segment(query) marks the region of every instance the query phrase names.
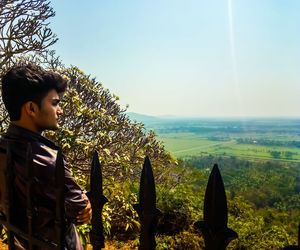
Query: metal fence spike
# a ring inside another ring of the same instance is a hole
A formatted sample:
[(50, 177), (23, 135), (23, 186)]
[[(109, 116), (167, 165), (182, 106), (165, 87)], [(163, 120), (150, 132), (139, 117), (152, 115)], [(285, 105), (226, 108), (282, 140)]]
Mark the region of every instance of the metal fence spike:
[(159, 215), (162, 215), (162, 212), (156, 208), (156, 200), (155, 185), (153, 173), (149, 157), (146, 156), (143, 166), (140, 183), (140, 187), (139, 198), (140, 203), (134, 205), (134, 209), (138, 212), (141, 224), (140, 243), (139, 249), (145, 250), (151, 249), (155, 249), (156, 244), (155, 239), (155, 230), (157, 223), (157, 219)]
[(103, 194), (102, 169), (99, 160), (98, 154), (95, 150), (91, 167), (91, 175), (90, 179), (91, 183), (91, 202), (93, 214), (92, 218), (92, 222), (91, 241), (94, 250), (99, 250), (105, 246), (104, 241), (103, 229), (102, 218), (102, 211), (104, 204), (109, 201)]
[(147, 211), (154, 211), (156, 207), (156, 198), (155, 187), (154, 178), (150, 161), (148, 155), (145, 159), (142, 172), (140, 186), (140, 192), (139, 196), (141, 207), (142, 205), (141, 209)]
[(194, 225), (202, 231), (204, 237), (205, 243), (205, 249), (216, 250), (225, 249), (229, 242), (234, 239), (238, 237), (237, 233), (227, 227), (228, 217), (227, 201), (226, 196), (225, 190), (222, 178), (217, 164), (215, 164), (210, 174), (205, 194), (204, 205), (204, 221), (196, 222)]
[(228, 219), (227, 214), (227, 203), (225, 191), (223, 181), (217, 164), (215, 164), (210, 175), (207, 186), (205, 195), (204, 206), (204, 221), (206, 221), (208, 225), (212, 230), (217, 231), (227, 226)]

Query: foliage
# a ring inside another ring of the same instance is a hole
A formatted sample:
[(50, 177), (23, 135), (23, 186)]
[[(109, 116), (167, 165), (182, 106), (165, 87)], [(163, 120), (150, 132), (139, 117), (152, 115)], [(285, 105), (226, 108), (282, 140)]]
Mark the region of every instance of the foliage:
[(295, 147), (300, 147), (300, 141), (294, 141), (296, 140), (288, 141), (276, 140), (272, 139), (260, 138), (238, 138), (237, 141), (237, 143), (244, 144), (253, 144), (271, 146), (276, 146)]
[(229, 157), (211, 156), (193, 157), (188, 160), (194, 164), (205, 173), (210, 174), (207, 170), (207, 166), (212, 166), (216, 161), (219, 164), (222, 174), (224, 180), (225, 186), (230, 192), (232, 196), (241, 195), (255, 204), (256, 208), (268, 207), (275, 207), (284, 209), (283, 203), (286, 209), (300, 209), (299, 204), (294, 202), (298, 200), (299, 194), (300, 174), (299, 163), (272, 161), (251, 161), (234, 157)]
[(80, 225), (76, 226), (77, 229), (79, 233), (80, 239), (85, 250), (87, 249), (87, 246), (90, 241), (89, 236), (90, 231), (91, 233), (91, 225), (87, 224), (83, 225)]
[(172, 236), (161, 236), (163, 235), (158, 236), (156, 240), (157, 244), (156, 249), (160, 250), (169, 249), (179, 250), (184, 249), (195, 250), (200, 249), (204, 249), (204, 242), (202, 236), (194, 232), (188, 231), (184, 231)]
[(0, 55), (0, 69), (14, 62), (14, 56), (22, 54), (23, 55), (29, 52), (39, 52), (43, 51), (50, 46), (54, 44), (57, 40), (49, 27), (48, 19), (54, 16), (55, 13), (46, 0), (3, 0), (0, 4), (0, 46), (1, 50)]
[[(265, 217), (260, 214), (256, 213), (253, 206), (247, 201), (242, 197), (240, 196), (228, 201), (229, 217), (229, 223), (230, 227), (238, 233), (238, 239), (233, 241), (229, 244), (228, 249), (281, 249), (286, 246), (296, 244), (296, 234), (292, 235), (292, 236), (288, 234), (287, 226), (279, 225), (280, 226), (274, 225), (274, 220), (267, 222)], [(278, 212), (274, 211), (274, 215)]]
[(110, 238), (114, 238), (120, 240), (125, 240), (134, 239), (137, 237), (140, 226), (137, 213), (132, 206), (137, 203), (137, 185), (131, 182), (125, 182), (123, 183), (110, 183), (104, 193), (109, 197), (110, 197), (109, 204), (105, 207), (104, 212), (104, 220), (110, 222), (110, 228), (109, 232), (106, 232)]
[(281, 152), (275, 151), (270, 151), (270, 155), (274, 158), (280, 158), (280, 156)]
[(0, 240), (3, 241), (7, 239), (7, 235), (2, 224), (0, 224)]
[(198, 188), (194, 185), (180, 184), (173, 188), (158, 186), (157, 190), (157, 206), (164, 212), (159, 221), (157, 230), (159, 234), (174, 235), (189, 229), (189, 226), (193, 224), (197, 220), (198, 220), (202, 213), (203, 202), (204, 198), (204, 189)]

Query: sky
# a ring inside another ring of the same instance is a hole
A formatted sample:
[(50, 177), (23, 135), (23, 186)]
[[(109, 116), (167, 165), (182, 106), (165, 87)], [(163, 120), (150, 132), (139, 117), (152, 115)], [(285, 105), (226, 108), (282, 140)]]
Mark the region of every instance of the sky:
[(123, 107), (129, 105), (128, 111), (149, 115), (160, 116), (167, 115), (189, 117), (300, 117), (300, 0), (150, 0), (51, 0), (51, 4), (57, 15), (51, 19), (51, 28), (60, 39), (53, 47), (66, 66), (75, 65), (88, 74), (94, 77), (113, 93), (120, 97), (119, 104)]

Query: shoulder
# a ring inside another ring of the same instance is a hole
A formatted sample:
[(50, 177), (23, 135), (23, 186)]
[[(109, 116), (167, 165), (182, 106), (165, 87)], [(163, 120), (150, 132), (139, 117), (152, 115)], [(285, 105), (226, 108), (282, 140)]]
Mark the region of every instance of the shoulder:
[(55, 165), (57, 154), (58, 151), (40, 142), (33, 142), (31, 144), (33, 156), (35, 160), (38, 160), (47, 162), (48, 165)]

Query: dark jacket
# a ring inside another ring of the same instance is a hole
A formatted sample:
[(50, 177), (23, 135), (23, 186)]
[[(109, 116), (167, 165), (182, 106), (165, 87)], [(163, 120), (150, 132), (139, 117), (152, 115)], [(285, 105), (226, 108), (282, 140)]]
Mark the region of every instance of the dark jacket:
[[(55, 199), (56, 201), (54, 178), (56, 159), (58, 148), (55, 144), (44, 137), (31, 131), (15, 125), (10, 125), (6, 133), (0, 137), (0, 211), (5, 214), (4, 205), (6, 190), (4, 179), (4, 170), (6, 163), (6, 146), (9, 141), (13, 141), (17, 146), (14, 153), (13, 162), (15, 179), (14, 180), (15, 188), (14, 221), (21, 227), (26, 228), (27, 221), (26, 214), (26, 191), (25, 178), (26, 174), (25, 165), (26, 153), (28, 142), (32, 148), (35, 180), (34, 189), (34, 200), (36, 208), (34, 223), (34, 231), (38, 232), (39, 236), (43, 237), (55, 242), (56, 237), (55, 230)], [(76, 183), (65, 163), (65, 205), (67, 224), (66, 241), (67, 249), (79, 250), (83, 248), (76, 230), (73, 224), (79, 211), (86, 207), (86, 203), (82, 195), (85, 192)], [(19, 239), (26, 249), (26, 242)]]

